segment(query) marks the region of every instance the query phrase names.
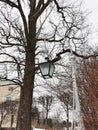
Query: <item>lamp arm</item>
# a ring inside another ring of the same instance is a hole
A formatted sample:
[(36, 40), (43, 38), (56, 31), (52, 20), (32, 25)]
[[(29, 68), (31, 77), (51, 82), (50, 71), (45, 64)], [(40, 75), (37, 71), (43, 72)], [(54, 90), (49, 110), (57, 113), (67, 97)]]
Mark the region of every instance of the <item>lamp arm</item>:
[(68, 49), (62, 51), (58, 53), (57, 53), (55, 58), (51, 60), (52, 62), (53, 63), (54, 63), (60, 60), (61, 59), (61, 55), (68, 52), (69, 53), (71, 53), (78, 57), (85, 59), (89, 59), (89, 58), (93, 57), (93, 58), (98, 56), (98, 54), (86, 55), (82, 55), (72, 50)]
[[(51, 60), (48, 59), (50, 58), (47, 57), (45, 58), (47, 61), (52, 61), (50, 62), (54, 63), (60, 60), (61, 59), (61, 55), (65, 53), (71, 53), (76, 56), (84, 59), (88, 59), (92, 57), (94, 58), (98, 56), (98, 54), (86, 55), (82, 55), (70, 49), (66, 49), (65, 51), (64, 48), (61, 52), (57, 53), (55, 58)], [(36, 68), (35, 66), (35, 71), (38, 71), (39, 69), (38, 65)]]

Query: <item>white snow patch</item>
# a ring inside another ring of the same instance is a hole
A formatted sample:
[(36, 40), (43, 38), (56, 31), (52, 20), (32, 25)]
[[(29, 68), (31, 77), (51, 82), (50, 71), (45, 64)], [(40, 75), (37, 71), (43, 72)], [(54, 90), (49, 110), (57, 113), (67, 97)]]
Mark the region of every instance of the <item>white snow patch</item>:
[(46, 129), (35, 128), (32, 130), (44, 130)]

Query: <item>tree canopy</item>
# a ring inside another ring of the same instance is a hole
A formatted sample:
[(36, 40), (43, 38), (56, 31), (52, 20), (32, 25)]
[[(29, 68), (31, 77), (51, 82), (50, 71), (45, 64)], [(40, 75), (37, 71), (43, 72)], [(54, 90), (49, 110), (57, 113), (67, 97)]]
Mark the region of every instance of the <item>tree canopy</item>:
[[(31, 110), (33, 93), (35, 84), (34, 84), (36, 79), (35, 74), (39, 74), (36, 68), (37, 64), (36, 63), (36, 59), (40, 61), (47, 57), (54, 62), (60, 60), (60, 54), (71, 52), (71, 48), (74, 52), (74, 54), (77, 54), (87, 41), (87, 37), (89, 33), (88, 26), (86, 21), (85, 14), (81, 9), (81, 3), (75, 3), (62, 0), (0, 0), (0, 68), (1, 66), (0, 75), (0, 80), (6, 80), (13, 81), (14, 84), (21, 86), (20, 104), (19, 107), (17, 125), (17, 130), (31, 130)], [(62, 56), (62, 60), (58, 64), (64, 63), (65, 57)]]

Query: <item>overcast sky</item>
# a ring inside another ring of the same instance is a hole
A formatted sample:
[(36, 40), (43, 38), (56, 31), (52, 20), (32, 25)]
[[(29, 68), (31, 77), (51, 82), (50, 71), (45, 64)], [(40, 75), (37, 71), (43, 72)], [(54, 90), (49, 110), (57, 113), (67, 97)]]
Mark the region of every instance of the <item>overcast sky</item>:
[(95, 25), (98, 30), (98, 0), (83, 0), (86, 8), (91, 12), (89, 18), (89, 19), (94, 25), (94, 27)]
[(98, 0), (83, 0), (85, 9), (89, 10), (87, 11), (90, 12), (88, 16), (90, 26), (92, 23), (92, 28), (93, 34), (89, 37), (91, 37), (90, 40), (91, 38), (90, 43), (91, 44), (96, 46), (97, 45), (98, 47)]

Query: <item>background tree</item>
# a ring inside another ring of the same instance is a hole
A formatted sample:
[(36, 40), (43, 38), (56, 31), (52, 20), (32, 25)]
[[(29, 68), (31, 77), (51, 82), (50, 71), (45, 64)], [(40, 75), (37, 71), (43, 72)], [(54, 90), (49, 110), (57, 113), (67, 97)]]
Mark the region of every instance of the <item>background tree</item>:
[(37, 107), (35, 105), (32, 109), (32, 114), (31, 112), (32, 116), (32, 120), (34, 123), (34, 120), (36, 124), (33, 124), (37, 126), (40, 122), (40, 113)]
[(67, 130), (69, 130), (69, 121), (70, 123), (69, 118), (69, 113), (72, 108), (73, 105), (72, 94), (65, 92), (61, 93), (59, 93), (58, 97), (57, 95), (58, 98), (61, 102), (61, 104), (63, 108), (66, 113), (66, 124)]
[(8, 100), (6, 101), (1, 104), (0, 105), (1, 116), (0, 127), (1, 129), (2, 124), (6, 118), (7, 115), (9, 118), (9, 119), (10, 126), (11, 130), (14, 122), (14, 116), (17, 115), (17, 111), (19, 102), (18, 101), (14, 101)]
[[(86, 30), (86, 25), (84, 13), (81, 10), (79, 4), (77, 5), (69, 3), (67, 5), (67, 2), (62, 0), (61, 1), (55, 0), (19, 0), (0, 0), (0, 58), (1, 70), (0, 75), (0, 79), (5, 80), (13, 81), (13, 84), (18, 84), (21, 88), (20, 101), (18, 114), (17, 125), (17, 130), (31, 130), (31, 120), (32, 100), (34, 88), (34, 83), (36, 78), (35, 75), (37, 69), (35, 65), (35, 59), (39, 57), (39, 61), (42, 57), (47, 57), (54, 62), (60, 59), (59, 55), (55, 54), (62, 51), (65, 53), (70, 52), (70, 45), (72, 45), (74, 49), (74, 51), (79, 51), (79, 46), (84, 44), (86, 41), (88, 33), (88, 30)], [(6, 72), (5, 69), (5, 64), (6, 66)], [(57, 56), (55, 59), (55, 55)]]
[(79, 77), (79, 87), (80, 93), (81, 105), (82, 111), (84, 115), (84, 121), (86, 129), (97, 130), (98, 128), (98, 112), (97, 114), (98, 108), (98, 86), (97, 88), (98, 84), (98, 77), (97, 79), (98, 73), (98, 60), (95, 58), (91, 58), (88, 60), (82, 60), (84, 61), (80, 64), (82, 64), (80, 71), (81, 75)]
[(48, 123), (48, 115), (51, 109), (53, 102), (53, 96), (45, 95), (47, 96), (40, 96), (39, 98), (39, 102), (42, 106), (44, 108), (46, 116), (45, 114), (45, 127), (47, 127)]

